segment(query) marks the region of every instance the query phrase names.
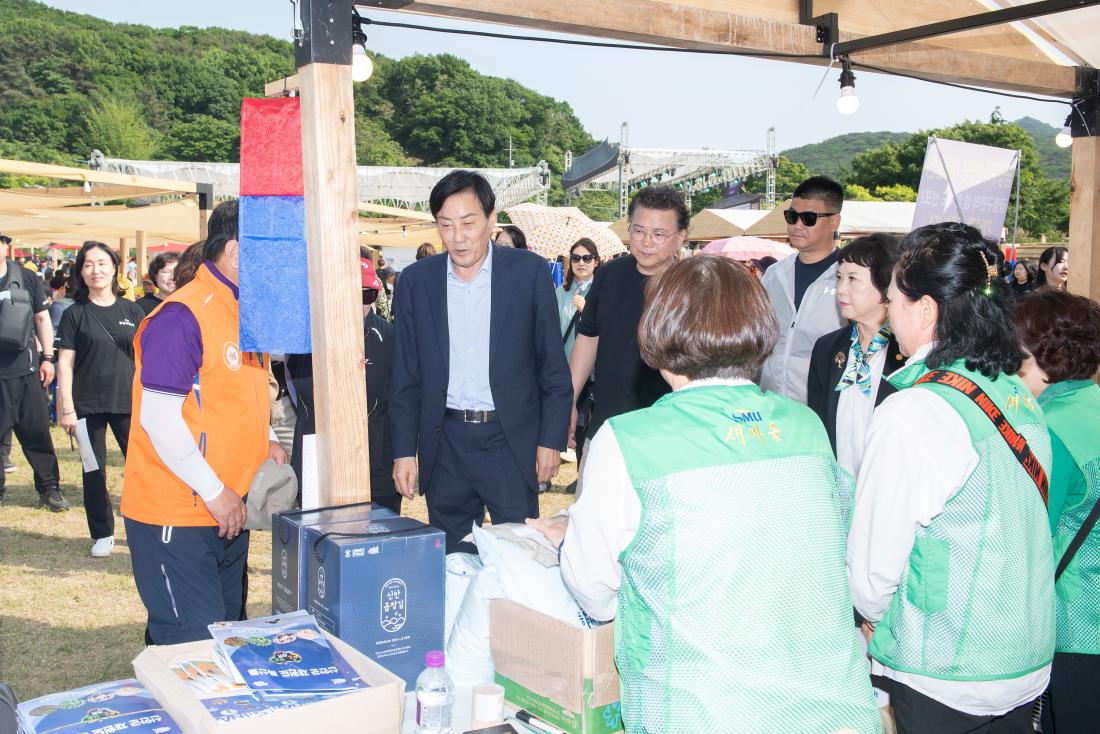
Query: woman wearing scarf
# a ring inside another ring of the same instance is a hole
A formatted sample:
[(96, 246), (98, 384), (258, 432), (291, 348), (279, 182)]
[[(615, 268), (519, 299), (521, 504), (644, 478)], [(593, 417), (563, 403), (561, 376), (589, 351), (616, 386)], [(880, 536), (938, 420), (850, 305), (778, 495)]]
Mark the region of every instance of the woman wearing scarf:
[(818, 414), (826, 428), (839, 464), (854, 477), (858, 475), (863, 456), (865, 438), (875, 407), (896, 390), (884, 379), (902, 365), (904, 360), (887, 320), (886, 294), (896, 257), (897, 241), (887, 234), (874, 234), (853, 240), (839, 253), (836, 297), (841, 315), (850, 321), (849, 325), (818, 338), (813, 349), (808, 377), (808, 406)]

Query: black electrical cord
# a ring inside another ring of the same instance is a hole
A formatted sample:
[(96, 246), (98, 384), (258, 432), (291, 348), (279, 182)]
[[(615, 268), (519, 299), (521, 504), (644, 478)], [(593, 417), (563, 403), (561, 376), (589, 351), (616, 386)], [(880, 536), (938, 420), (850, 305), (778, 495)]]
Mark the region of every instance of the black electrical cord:
[(747, 51), (712, 49), (696, 49), (638, 44), (629, 44), (544, 37), (484, 31), (437, 27), (406, 23), (380, 21), (365, 17), (361, 20), (365, 24), (431, 32), (511, 40), (517, 40), (587, 47), (677, 53), (768, 58), (813, 59), (822, 59), (821, 54), (804, 54), (758, 51)]

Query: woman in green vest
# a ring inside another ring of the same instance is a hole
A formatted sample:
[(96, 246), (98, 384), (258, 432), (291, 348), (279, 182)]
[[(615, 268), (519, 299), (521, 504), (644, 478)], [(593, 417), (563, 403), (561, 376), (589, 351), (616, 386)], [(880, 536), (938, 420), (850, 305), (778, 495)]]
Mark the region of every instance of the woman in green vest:
[(1010, 316), (1011, 293), (999, 275), (1000, 252), (973, 227), (947, 223), (918, 228), (904, 239), (888, 293), (890, 321), (903, 353), (910, 356), (905, 366), (888, 379), (900, 389), (877, 408), (868, 435), (848, 541), (848, 569), (855, 609), (868, 621), (873, 671), (893, 680), (892, 702), (899, 729), (907, 734), (970, 732), (1032, 732), (1032, 703), (1046, 688), (1055, 645), (1052, 550), (1043, 499), (1052, 456), (1046, 422), (1027, 388), (1016, 375), (1025, 356)]
[[(1056, 569), (1065, 568), (1056, 581), (1056, 604), (1057, 642), (1050, 684), (1050, 704), (1044, 717), (1044, 733), (1053, 734), (1094, 731), (1100, 728), (1100, 698), (1096, 685), (1100, 678), (1100, 531), (1083, 526), (1100, 500), (1100, 389), (1092, 379), (1100, 367), (1100, 306), (1092, 300), (1055, 289), (1040, 290), (1019, 301), (1015, 320), (1028, 355), (1020, 375), (1037, 399), (1048, 422), (1053, 454), (1048, 509)], [(1074, 542), (1080, 531), (1081, 543)]]
[(642, 358), (674, 388), (653, 406), (610, 419), (593, 437), (582, 483), (587, 488), (565, 518), (529, 521), (559, 546), (562, 577), (590, 616), (602, 620), (616, 619), (616, 660), (621, 679), (623, 723), (628, 734), (720, 732), (823, 734), (836, 731), (879, 732), (881, 723), (853, 626), (843, 558), (851, 484), (835, 462), (825, 430), (812, 410), (783, 396), (762, 391), (752, 381), (777, 340), (779, 327), (764, 288), (745, 267), (721, 257), (697, 256), (674, 264), (650, 289), (637, 334)]

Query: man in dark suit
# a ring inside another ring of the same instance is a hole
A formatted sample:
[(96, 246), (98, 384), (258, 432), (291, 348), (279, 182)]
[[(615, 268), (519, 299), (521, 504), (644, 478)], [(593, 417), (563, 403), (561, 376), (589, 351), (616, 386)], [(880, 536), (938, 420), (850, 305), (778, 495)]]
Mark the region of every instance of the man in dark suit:
[(571, 380), (562, 345), (553, 286), (544, 259), (530, 252), (490, 244), (495, 221), (495, 197), (487, 180), (471, 171), (454, 171), (434, 186), (429, 203), (447, 253), (418, 261), (404, 269), (395, 304), (394, 360), (389, 407), (394, 456), (393, 476), (399, 493), (412, 499), (419, 467), (421, 492), (426, 495), (430, 523), (446, 532), (448, 551), (456, 550), (473, 523), (481, 524), (487, 507), (494, 523), (523, 521), (539, 514), (537, 488), (555, 475), (566, 444), (572, 397)]

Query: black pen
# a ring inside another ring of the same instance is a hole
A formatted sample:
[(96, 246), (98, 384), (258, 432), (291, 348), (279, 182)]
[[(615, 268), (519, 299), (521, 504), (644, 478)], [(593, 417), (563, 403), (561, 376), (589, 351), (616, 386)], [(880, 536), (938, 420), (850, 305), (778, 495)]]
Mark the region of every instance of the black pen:
[(519, 710), (516, 714), (516, 718), (525, 724), (546, 734), (568, 734), (565, 731), (555, 727), (524, 710)]

